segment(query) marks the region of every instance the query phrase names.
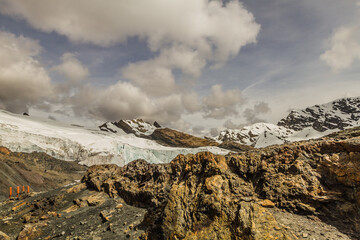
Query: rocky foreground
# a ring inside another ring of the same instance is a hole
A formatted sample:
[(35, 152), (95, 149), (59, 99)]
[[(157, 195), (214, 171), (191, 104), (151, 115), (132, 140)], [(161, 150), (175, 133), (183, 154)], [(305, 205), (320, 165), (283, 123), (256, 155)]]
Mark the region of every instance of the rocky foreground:
[(325, 137), (321, 139), (276, 146), (219, 156), (206, 152), (193, 155), (179, 155), (168, 164), (152, 165), (143, 160), (134, 161), (123, 167), (112, 165), (103, 165), (90, 167), (79, 185), (31, 196), (22, 200), (4, 201), (0, 207), (0, 230), (12, 238), (23, 239), (252, 239), (360, 239), (360, 128), (354, 128)]

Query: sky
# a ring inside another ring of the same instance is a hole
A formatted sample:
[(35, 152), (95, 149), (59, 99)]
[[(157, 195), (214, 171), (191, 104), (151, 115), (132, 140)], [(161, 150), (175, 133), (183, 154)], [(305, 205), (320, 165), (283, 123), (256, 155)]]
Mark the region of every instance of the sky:
[(262, 121), (275, 123), (288, 114), (290, 110), (328, 102), (339, 98), (360, 96), (360, 1), (354, 0), (242, 0), (147, 0), (110, 0), (106, 1), (94, 0), (61, 1), (49, 0), (0, 0), (0, 108), (17, 113), (25, 112), (58, 121), (95, 126), (105, 121), (140, 118), (197, 135), (216, 135), (222, 128), (236, 128)]

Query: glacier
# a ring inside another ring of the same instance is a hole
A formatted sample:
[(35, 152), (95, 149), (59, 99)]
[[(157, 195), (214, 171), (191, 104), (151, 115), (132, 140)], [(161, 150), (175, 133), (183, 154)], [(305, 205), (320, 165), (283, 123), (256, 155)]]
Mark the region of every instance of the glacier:
[(119, 131), (117, 133), (105, 132), (98, 129), (94, 129), (80, 126), (63, 124), (52, 120), (20, 115), (11, 113), (4, 110), (0, 110), (0, 145), (8, 148), (12, 151), (25, 152), (34, 152), (32, 151), (44, 152), (56, 158), (69, 161), (76, 161), (82, 164), (89, 166), (97, 164), (114, 164), (122, 166), (136, 159), (143, 159), (151, 163), (168, 163), (179, 154), (193, 154), (204, 151), (209, 151), (215, 154), (226, 154), (230, 151), (216, 147), (182, 148), (166, 147), (147, 139), (137, 137), (134, 135)]

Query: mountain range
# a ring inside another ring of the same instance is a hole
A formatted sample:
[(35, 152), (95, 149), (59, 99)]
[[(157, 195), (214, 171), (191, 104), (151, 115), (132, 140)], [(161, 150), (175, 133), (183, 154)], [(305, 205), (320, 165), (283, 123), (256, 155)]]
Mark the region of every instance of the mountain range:
[[(257, 123), (240, 129), (224, 130), (216, 139), (201, 138), (139, 119), (107, 122), (96, 128), (62, 124), (52, 120), (0, 111), (0, 239), (190, 239), (248, 239), (259, 240), (292, 239), (341, 239), (348, 240), (360, 238), (360, 164), (360, 129), (358, 120), (359, 98), (346, 98), (300, 110), (294, 110), (277, 124)], [(31, 192), (21, 192), (9, 196), (9, 187), (30, 186)]]
[(327, 134), (348, 128), (360, 125), (360, 97), (354, 98), (344, 98), (320, 105), (316, 105), (300, 110), (293, 110), (284, 118), (279, 121), (277, 125), (268, 123), (256, 123), (250, 126), (243, 127), (242, 129), (227, 129), (220, 132), (220, 134), (213, 139), (220, 142), (225, 141), (234, 141), (243, 144), (250, 145), (256, 147), (264, 147), (275, 144), (279, 144), (321, 137)]
[(343, 98), (321, 105), (317, 105), (301, 110), (293, 110), (284, 118), (279, 121), (277, 125), (268, 123), (258, 123), (238, 129), (228, 129), (221, 131), (217, 137), (213, 138), (209, 137), (201, 138), (173, 129), (160, 126), (157, 122), (149, 123), (141, 119), (123, 120), (116, 122), (106, 122), (97, 129), (88, 128), (76, 125), (70, 125), (62, 124), (52, 120), (36, 118), (31, 116), (13, 114), (3, 110), (0, 111), (0, 146), (8, 147), (11, 151), (24, 152), (44, 152), (59, 159), (75, 161), (89, 166), (94, 164), (113, 163), (122, 166), (136, 159), (145, 159), (151, 163), (166, 163), (179, 154), (195, 153), (205, 151), (209, 151), (216, 154), (225, 154), (231, 151), (241, 151), (273, 145), (321, 137), (327, 134), (360, 124), (360, 98)]

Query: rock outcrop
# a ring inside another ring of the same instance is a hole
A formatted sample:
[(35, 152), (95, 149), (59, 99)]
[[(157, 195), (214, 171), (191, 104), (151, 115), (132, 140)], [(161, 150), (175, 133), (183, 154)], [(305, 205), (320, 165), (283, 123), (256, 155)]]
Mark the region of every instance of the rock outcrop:
[(185, 147), (192, 148), (210, 146), (218, 146), (219, 144), (214, 141), (207, 139), (196, 137), (189, 134), (188, 134), (168, 128), (163, 128), (159, 129), (156, 129), (150, 136), (151, 138), (160, 144), (167, 146), (174, 147)]
[(143, 223), (147, 227), (142, 239), (297, 239), (292, 230), (277, 222), (269, 207), (275, 207), (290, 213), (303, 215), (318, 219), (337, 228), (355, 239), (360, 238), (360, 144), (359, 129), (352, 129), (334, 136), (314, 141), (300, 142), (223, 156), (219, 156), (206, 152), (193, 155), (180, 155), (168, 164), (152, 165), (142, 160), (137, 160), (121, 168), (114, 165), (92, 166), (82, 180), (89, 188), (108, 193), (112, 197), (119, 196), (131, 205), (148, 209)]
[(339, 99), (329, 103), (321, 105), (317, 105), (307, 108), (303, 110), (294, 110), (285, 118), (280, 120), (278, 124), (280, 126), (286, 127), (294, 130), (299, 131), (307, 127), (311, 127), (320, 132), (336, 129), (340, 130), (344, 129), (348, 127), (355, 126), (359, 125), (360, 117), (360, 98), (358, 97), (356, 98), (347, 98)]
[(11, 238), (60, 239), (126, 239), (247, 239), (251, 240), (274, 239), (334, 239), (351, 240), (360, 238), (360, 127), (330, 135), (320, 139), (245, 151), (221, 156), (206, 152), (195, 154), (179, 155), (168, 164), (150, 164), (144, 160), (136, 160), (122, 167), (115, 165), (95, 165), (89, 168), (80, 184), (37, 194), (20, 200), (8, 200), (0, 203), (0, 229)]
[(88, 168), (75, 162), (62, 161), (54, 158), (44, 153), (40, 153), (36, 152), (32, 153), (28, 153), (12, 152), (8, 149), (4, 147), (0, 147), (0, 198), (8, 198), (9, 192), (9, 187), (13, 187), (14, 191), (12, 196), (16, 196), (15, 189), (18, 186), (31, 186), (31, 191), (41, 191), (48, 190), (68, 184), (80, 179)]

